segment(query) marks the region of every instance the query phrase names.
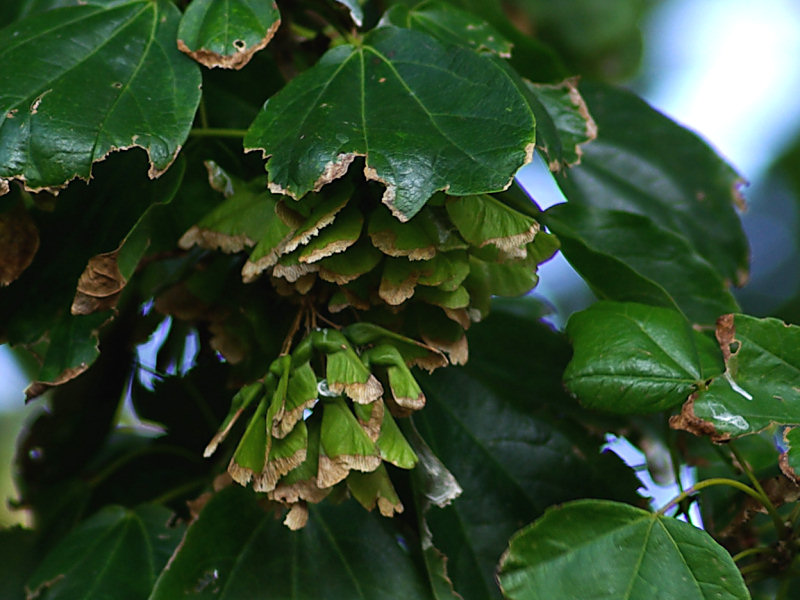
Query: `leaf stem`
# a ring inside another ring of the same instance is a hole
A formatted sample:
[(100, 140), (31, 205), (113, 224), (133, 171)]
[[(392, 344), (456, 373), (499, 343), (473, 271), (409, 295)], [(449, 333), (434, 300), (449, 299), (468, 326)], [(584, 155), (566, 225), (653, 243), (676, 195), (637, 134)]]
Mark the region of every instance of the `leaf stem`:
[(789, 536), (791, 532), (764, 490), (757, 478), (749, 466), (744, 458), (733, 443), (729, 442), (729, 448), (738, 463), (740, 468), (752, 483), (754, 488), (764, 497), (761, 502), (774, 522), (779, 538), (783, 539)]
[(138, 458), (149, 455), (156, 454), (170, 454), (184, 458), (194, 462), (202, 462), (202, 460), (194, 453), (177, 446), (155, 445), (136, 449), (120, 457), (95, 474), (87, 483), (90, 488), (94, 488), (128, 463)]
[(772, 566), (768, 562), (760, 561), (740, 568), (740, 571), (743, 576), (746, 576), (758, 572), (763, 572)]
[(191, 480), (183, 484), (173, 487), (162, 494), (151, 500), (149, 502), (153, 504), (164, 504), (184, 494), (193, 490), (204, 486), (208, 481), (208, 477), (202, 476)]
[(201, 126), (204, 130), (209, 128), (209, 124), (206, 106), (204, 99), (205, 98), (201, 98), (198, 109), (198, 114)]
[(300, 327), (301, 319), (306, 309), (303, 305), (298, 311), (292, 324), (285, 338), (282, 346), (281, 355), (282, 356), (289, 354), (292, 344), (293, 339)]
[(190, 137), (209, 137), (232, 138), (243, 138), (248, 131), (244, 129), (220, 128), (212, 128), (202, 127), (200, 128), (192, 128), (189, 133)]
[(763, 505), (765, 499), (760, 493), (746, 484), (734, 479), (726, 478), (711, 478), (699, 482), (689, 488), (671, 500), (663, 507), (657, 511), (657, 515), (664, 515), (669, 509), (695, 493), (705, 488), (720, 485), (725, 485), (735, 488), (753, 498)]
[(665, 417), (664, 423), (665, 425), (667, 445), (675, 482), (677, 484), (679, 493), (683, 493), (685, 491), (681, 476), (681, 461), (674, 443), (675, 439), (675, 432), (669, 425), (668, 418)]
[(733, 556), (732, 559), (734, 562), (738, 562), (750, 556), (770, 552), (771, 550), (770, 548), (762, 547), (754, 547), (742, 551)]

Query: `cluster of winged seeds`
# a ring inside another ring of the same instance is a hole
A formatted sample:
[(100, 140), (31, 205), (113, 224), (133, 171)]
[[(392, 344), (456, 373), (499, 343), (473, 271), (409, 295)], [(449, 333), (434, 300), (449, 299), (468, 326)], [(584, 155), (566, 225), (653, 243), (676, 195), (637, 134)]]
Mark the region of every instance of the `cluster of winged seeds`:
[(319, 502), (342, 482), (361, 504), (389, 516), (403, 509), (383, 462), (405, 469), (413, 468), (419, 458), (395, 421), (425, 406), (425, 397), (410, 368), (415, 366), (431, 371), (440, 366), (465, 363), (468, 354), (465, 329), (486, 315), (492, 295), (521, 295), (537, 283), (536, 266), (554, 253), (557, 243), (525, 210), (531, 202), (511, 193), (458, 197), (437, 194), (408, 222), (400, 222), (380, 200), (380, 192), (374, 184), (348, 176), (298, 200), (268, 192), (263, 178), (248, 182), (238, 181), (209, 160), (206, 164), (211, 185), (226, 197), (215, 210), (184, 234), (179, 245), (250, 253), (241, 271), (244, 282), (267, 276), (276, 292), (298, 305), (297, 318), (287, 334), (283, 350), (260, 380), (241, 389), (233, 400), (230, 413), (205, 452), (211, 455), (246, 409), (256, 407), (227, 469), (233, 479), (292, 507), (285, 523), (294, 528), (305, 524), (308, 502)]

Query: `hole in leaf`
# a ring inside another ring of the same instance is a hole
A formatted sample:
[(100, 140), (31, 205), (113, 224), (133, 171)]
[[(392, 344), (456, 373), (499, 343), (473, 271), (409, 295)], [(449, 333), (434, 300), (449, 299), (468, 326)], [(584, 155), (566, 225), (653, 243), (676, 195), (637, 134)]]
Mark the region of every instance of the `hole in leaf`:
[(740, 342), (736, 341), (734, 341), (729, 344), (729, 350), (732, 355), (736, 354), (740, 348)]
[(234, 48), (235, 47), (238, 51), (242, 51), (246, 49), (246, 44), (243, 39), (242, 41), (241, 39), (237, 39), (233, 41)]

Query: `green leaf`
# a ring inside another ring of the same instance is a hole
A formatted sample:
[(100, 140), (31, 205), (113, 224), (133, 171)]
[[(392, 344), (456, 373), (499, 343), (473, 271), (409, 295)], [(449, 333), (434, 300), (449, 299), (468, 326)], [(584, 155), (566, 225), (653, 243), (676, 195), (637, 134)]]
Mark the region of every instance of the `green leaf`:
[[(552, 206), (543, 216), (543, 220), (559, 237), (564, 255), (600, 297), (618, 301), (641, 301), (667, 307), (678, 306), (692, 322), (707, 325), (713, 324), (720, 315), (738, 310), (738, 305), (714, 267), (695, 251), (684, 237), (659, 226), (648, 217), (630, 213), (570, 203)], [(620, 273), (619, 278), (610, 273)]]
[(232, 399), (229, 411), (216, 433), (204, 451), (204, 457), (210, 457), (216, 450), (218, 446), (227, 436), (230, 431), (242, 414), (249, 406), (253, 401), (263, 396), (265, 391), (264, 384), (260, 382), (256, 382), (239, 389)]
[(580, 90), (598, 127), (598, 138), (585, 146), (581, 164), (573, 168), (560, 184), (570, 202), (613, 210), (621, 210), (649, 217), (662, 228), (687, 238), (695, 251), (711, 263), (724, 278), (740, 285), (747, 279), (748, 246), (736, 209), (744, 204), (738, 190), (742, 183), (740, 176), (704, 142), (697, 136), (656, 111), (630, 92), (600, 84), (581, 84)]
[[(603, 442), (565, 416), (560, 407), (569, 407), (571, 401), (564, 393), (558, 378), (569, 354), (563, 339), (556, 345), (551, 338), (560, 336), (521, 312), (516, 314), (493, 311), (488, 319), (470, 329), (470, 345), (473, 355), (464, 368), (439, 369), (432, 376), (419, 377), (429, 404), (413, 417), (421, 434), (464, 489), (462, 495), (446, 508), (429, 510), (427, 520), (433, 534), (433, 544), (448, 557), (448, 571), (457, 592), (466, 600), (500, 598), (494, 576), (496, 566), (510, 536), (522, 524), (534, 520), (551, 504), (587, 496), (635, 501), (638, 484), (634, 474), (615, 456), (598, 452)], [(511, 306), (530, 306), (529, 299)]]
[(36, 548), (37, 534), (32, 530), (16, 527), (0, 529), (0, 564), (2, 564), (3, 576), (0, 580), (0, 596), (5, 600), (22, 600), (26, 598), (24, 587), (26, 581), (39, 561), (39, 555), (35, 552)]
[(269, 441), (267, 429), (268, 399), (264, 397), (258, 405), (243, 434), (228, 467), (229, 472), (234, 480), (241, 485), (246, 485), (255, 477), (263, 471), (266, 461)]
[(222, 191), (226, 199), (183, 235), (179, 241), (179, 246), (184, 249), (189, 249), (195, 244), (207, 249), (217, 249), (229, 253), (234, 253), (255, 245), (263, 239), (268, 237), (274, 226), (272, 221), (280, 219), (275, 213), (275, 208), (279, 198), (264, 190), (261, 178), (247, 184), (228, 174), (212, 161), (206, 161), (206, 167), (209, 172), (209, 180), (213, 188)]
[(594, 500), (582, 500), (549, 510), (539, 520), (514, 535), (500, 565), (499, 580), (505, 597), (511, 600), (528, 600), (550, 598), (588, 598), (614, 600), (625, 598), (632, 600), (747, 600), (750, 596), (739, 571), (728, 553), (705, 532), (687, 523), (619, 503)]
[[(150, 157), (149, 177), (158, 177), (170, 166), (189, 132), (200, 97), (200, 69), (175, 48), (175, 38), (180, 12), (169, 0), (135, 0), (100, 6), (93, 4), (52, 10), (26, 19), (0, 31), (0, 153), (5, 157), (0, 168), (0, 178), (23, 180), (28, 189), (57, 188), (76, 177), (90, 178), (93, 163), (115, 150), (137, 146), (144, 148)], [(59, 56), (56, 64), (49, 58)]]
[(400, 352), (407, 364), (411, 366), (416, 365), (431, 371), (438, 367), (447, 365), (446, 360), (442, 353), (432, 347), (410, 338), (368, 322), (356, 322), (343, 329), (343, 333), (356, 345), (381, 344), (390, 344)]
[(403, 469), (412, 469), (418, 464), (418, 457), (402, 433), (389, 410), (384, 410), (379, 437), (376, 442), (383, 460)]
[(755, 433), (774, 423), (800, 425), (800, 327), (786, 324), (775, 318), (758, 319), (750, 315), (725, 315), (718, 323), (716, 334), (725, 362), (725, 376), (717, 377), (707, 389), (696, 394), (686, 403), (680, 416), (670, 421), (674, 427), (712, 436), (716, 441)]
[(555, 81), (562, 80), (575, 71), (566, 68), (561, 57), (549, 46), (538, 39), (522, 32), (508, 17), (505, 6), (498, 0), (449, 0), (451, 4), (480, 17), (488, 22), (513, 44), (513, 52), (510, 62), (514, 69), (523, 76), (535, 81)]
[(418, 30), (448, 44), (465, 46), (477, 51), (486, 50), (507, 58), (511, 56), (512, 44), (506, 39), (491, 25), (475, 15), (456, 8), (448, 3), (437, 0), (426, 0), (410, 9), (400, 4), (392, 6), (382, 18), (380, 25), (389, 25)]
[[(114, 156), (97, 167), (92, 185), (74, 181), (59, 197), (54, 211), (35, 208), (29, 213), (34, 217), (41, 239), (40, 247), (30, 267), (9, 286), (0, 289), (0, 333), (12, 344), (26, 346), (47, 362), (43, 373), (33, 378), (49, 383), (57, 382), (62, 372), (65, 381), (85, 370), (97, 356), (97, 329), (111, 316), (106, 305), (97, 307), (101, 312), (84, 316), (76, 301), (76, 290), (103, 295), (99, 289), (81, 285), (82, 274), (95, 256), (104, 253), (117, 254), (121, 278), (128, 276), (155, 233), (149, 226), (152, 222), (148, 210), (173, 198), (183, 176), (182, 161), (165, 176), (155, 181), (149, 180), (141, 170), (145, 163), (143, 152), (131, 152)], [(118, 279), (116, 290), (125, 283)]]
[(365, 156), (365, 177), (384, 183), (383, 201), (401, 221), (413, 217), (437, 190), (447, 190), (450, 195), (467, 195), (501, 190), (509, 185), (514, 173), (531, 158), (534, 139), (534, 119), (523, 97), (497, 59), (465, 49), (446, 47), (431, 37), (412, 30), (389, 27), (371, 31), (360, 46), (343, 45), (328, 51), (317, 64), (291, 81), (283, 90), (270, 99), (245, 136), (245, 147), (271, 157), (267, 164), (271, 189), (299, 198), (344, 174), (356, 156)]
[(403, 513), (403, 506), (393, 486), (385, 467), (382, 465), (372, 473), (360, 473), (352, 470), (346, 480), (348, 488), (355, 499), (367, 510), (373, 510), (377, 504), (380, 513), (386, 517), (391, 517), (396, 513)]
[(351, 206), (338, 214), (332, 224), (326, 227), (301, 250), (298, 257), (300, 263), (314, 263), (329, 256), (344, 252), (359, 239), (363, 223), (363, 214), (357, 209)]
[(336, 398), (325, 402), (323, 413), (320, 444), (321, 448), (318, 478), (318, 486), (329, 487), (346, 477), (350, 469), (366, 472), (374, 471), (381, 463), (377, 447), (360, 425), (342, 398)]
[(211, 68), (218, 67), (240, 69), (249, 62), (253, 55), (267, 45), (274, 35), (280, 24), (280, 14), (274, 1), (254, 0), (194, 0), (187, 8), (180, 22), (177, 34), (178, 48), (205, 66)]
[(232, 485), (212, 497), (195, 522), (191, 525), (181, 546), (159, 579), (149, 600), (171, 600), (187, 596), (196, 599), (238, 600), (244, 598), (291, 598), (295, 600), (402, 600), (431, 598), (425, 576), (415, 561), (417, 557), (403, 550), (390, 526), (352, 501), (336, 506), (327, 503), (309, 507), (309, 522), (301, 531), (291, 532), (262, 507), (254, 493)]
[(382, 386), (364, 365), (349, 343), (346, 337), (336, 330), (326, 329), (316, 331), (312, 333), (314, 344), (317, 349), (327, 354), (326, 375), (328, 388), (335, 394), (345, 394), (354, 401), (363, 404), (367, 404), (380, 397), (383, 392)]
[[(642, 35), (640, 29), (647, 2), (640, 0), (618, 0), (612, 4), (595, 0), (573, 0), (553, 3), (546, 0), (526, 0), (513, 3), (517, 10), (513, 23), (524, 31), (535, 31), (536, 37), (553, 47), (567, 64), (570, 73), (579, 73), (593, 80), (613, 81), (629, 78), (634, 75), (639, 66), (642, 50)], [(461, 0), (474, 2), (478, 0)]]
[(375, 268), (383, 256), (367, 239), (363, 237), (343, 253), (334, 254), (319, 261), (319, 274), (322, 279), (341, 285), (350, 282)]
[(483, 195), (448, 199), (446, 206), (448, 216), (466, 241), (478, 248), (488, 245), (492, 245), (503, 251), (511, 252), (520, 247), (532, 242), (539, 229), (538, 223), (532, 218), (516, 211), (493, 196)]
[(184, 528), (168, 525), (173, 513), (166, 508), (153, 505), (143, 505), (130, 511), (118, 506), (107, 506), (82, 523), (47, 554), (27, 584), (27, 588), (36, 594), (46, 590), (47, 600), (98, 600), (111, 597), (123, 600), (140, 600), (148, 595), (158, 575), (180, 540)]
[(422, 225), (422, 221), (429, 217), (430, 213), (424, 209), (413, 220), (403, 223), (394, 218), (385, 208), (379, 206), (370, 214), (368, 226), (368, 233), (373, 245), (385, 254), (395, 257), (404, 256), (411, 260), (428, 260), (436, 256), (436, 239), (431, 236), (426, 228)]
[(684, 402), (689, 394), (705, 386), (705, 381), (722, 371), (721, 357), (711, 340), (693, 330), (683, 316), (674, 310), (631, 303), (620, 303), (603, 301), (573, 315), (568, 322), (566, 331), (574, 346), (574, 355), (564, 374), (564, 384), (585, 406), (611, 412), (640, 414), (663, 410)]
[(40, 370), (36, 377), (36, 382), (31, 385), (26, 392), (31, 397), (38, 396), (43, 390), (39, 388), (43, 383), (48, 387), (65, 383), (85, 371), (99, 355), (98, 341), (98, 331), (113, 316), (109, 311), (83, 316), (71, 316), (62, 318), (50, 332), (50, 337)]

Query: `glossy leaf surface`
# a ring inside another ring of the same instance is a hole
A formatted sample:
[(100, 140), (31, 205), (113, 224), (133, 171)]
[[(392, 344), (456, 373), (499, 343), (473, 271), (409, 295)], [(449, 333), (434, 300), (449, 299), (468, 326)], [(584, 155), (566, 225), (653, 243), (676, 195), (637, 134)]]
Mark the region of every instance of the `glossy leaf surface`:
[(29, 189), (56, 188), (76, 177), (89, 178), (94, 163), (113, 151), (138, 146), (147, 150), (150, 160), (149, 176), (157, 177), (169, 167), (188, 134), (200, 96), (200, 69), (178, 51), (174, 44), (180, 13), (171, 1), (134, 0), (103, 5), (90, 4), (47, 11), (19, 22), (0, 32), (0, 152), (5, 157), (0, 168), (0, 178), (21, 179)]
[(666, 409), (684, 402), (692, 391), (700, 388), (708, 378), (716, 376), (722, 371), (721, 358), (713, 342), (692, 329), (679, 312), (668, 309), (632, 303), (598, 302), (587, 309), (573, 315), (567, 324), (567, 333), (573, 343), (574, 355), (564, 374), (564, 381), (569, 390), (578, 397), (585, 406), (618, 413), (648, 413)]
[(118, 506), (108, 506), (79, 526), (61, 541), (45, 558), (29, 581), (27, 587), (31, 590), (47, 589), (46, 598), (54, 600), (98, 600), (111, 597), (123, 600), (139, 600), (147, 596), (156, 578), (180, 540), (183, 528), (167, 526), (172, 514), (167, 508), (145, 505), (131, 511)]
[(720, 315), (738, 310), (738, 306), (722, 278), (711, 264), (695, 251), (686, 238), (658, 225), (648, 217), (631, 213), (570, 203), (555, 205), (545, 213), (545, 221), (561, 240), (564, 255), (582, 275), (599, 297), (619, 301), (643, 301), (663, 306), (678, 306), (692, 323), (712, 325)]
[(748, 245), (735, 208), (743, 206), (739, 188), (743, 182), (736, 172), (697, 136), (656, 111), (631, 93), (605, 85), (581, 84), (580, 91), (598, 128), (598, 138), (585, 146), (581, 164), (569, 172), (569, 177), (559, 181), (569, 201), (601, 208), (630, 212), (650, 217), (658, 226), (685, 237), (700, 255), (713, 265), (724, 279), (740, 284), (746, 281), (748, 264)]
[(365, 156), (365, 175), (386, 185), (383, 200), (403, 222), (418, 212), (436, 190), (446, 190), (453, 195), (466, 195), (501, 190), (508, 186), (515, 171), (530, 160), (534, 138), (534, 119), (524, 99), (497, 60), (466, 49), (447, 47), (427, 35), (415, 31), (388, 27), (369, 33), (360, 47), (341, 46), (327, 52), (316, 65), (296, 78), (268, 102), (245, 136), (245, 147), (271, 157), (267, 163), (271, 189), (299, 198), (344, 174), (356, 156)]
[(205, 66), (240, 69), (249, 62), (254, 53), (265, 47), (274, 35), (280, 23), (280, 14), (277, 6), (273, 1), (265, 0), (196, 0), (189, 4), (181, 20), (178, 30), (178, 48)]
[[(447, 569), (456, 591), (468, 600), (500, 597), (494, 578), (495, 567), (510, 535), (521, 525), (536, 518), (551, 504), (589, 495), (634, 501), (638, 485), (633, 474), (616, 456), (599, 452), (600, 443), (573, 421), (549, 410), (554, 406), (568, 406), (573, 402), (545, 373), (562, 371), (569, 352), (564, 338), (532, 319), (530, 301), (521, 300), (509, 305), (509, 313), (496, 306), (489, 318), (470, 329), (469, 336), (473, 354), (465, 367), (442, 369), (420, 380), (429, 402), (414, 418), (421, 434), (463, 488), (463, 493), (446, 509), (431, 508), (427, 515), (434, 545), (448, 557)], [(482, 336), (491, 336), (492, 345), (481, 344)], [(519, 378), (521, 365), (530, 378)], [(542, 385), (530, 386), (531, 381), (537, 381)]]
[(499, 582), (508, 600), (528, 600), (552, 598), (593, 598), (599, 600), (616, 600), (623, 597), (632, 600), (745, 600), (750, 598), (741, 575), (729, 554), (706, 533), (685, 522), (651, 513), (631, 506), (605, 501), (581, 500), (550, 510), (540, 519), (514, 536), (500, 566)]
[(206, 504), (197, 521), (190, 526), (183, 543), (159, 579), (149, 600), (171, 600), (178, 598), (232, 600), (242, 598), (271, 598), (351, 600), (424, 599), (430, 597), (424, 573), (419, 571), (413, 559), (397, 542), (390, 528), (377, 517), (352, 501), (336, 506), (328, 504), (310, 507), (309, 523), (300, 532), (293, 532), (286, 528), (276, 516), (262, 507), (253, 493), (233, 485), (218, 493)]
[(675, 418), (675, 426), (711, 435), (714, 439), (736, 437), (757, 432), (772, 424), (800, 424), (800, 327), (786, 324), (775, 318), (760, 319), (746, 315), (725, 316), (717, 325), (717, 336), (725, 361), (726, 370), (724, 376), (717, 377), (707, 390), (698, 394), (685, 406), (681, 419)]

